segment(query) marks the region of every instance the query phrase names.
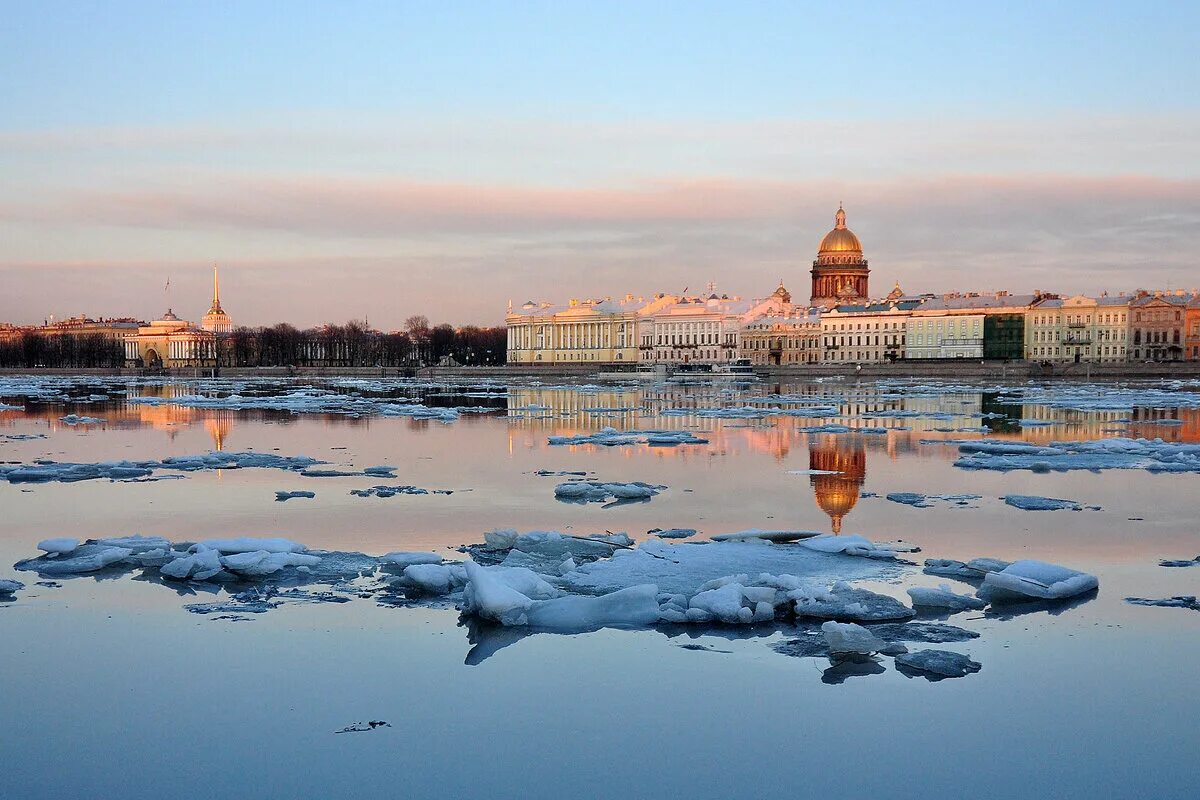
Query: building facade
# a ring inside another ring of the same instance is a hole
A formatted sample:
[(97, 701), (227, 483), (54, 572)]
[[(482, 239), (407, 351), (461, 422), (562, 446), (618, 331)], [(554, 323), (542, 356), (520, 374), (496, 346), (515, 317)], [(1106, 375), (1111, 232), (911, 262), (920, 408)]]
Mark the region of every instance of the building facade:
[(739, 357), (749, 359), (753, 365), (772, 366), (820, 363), (822, 354), (822, 343), (820, 315), (813, 313), (800, 316), (768, 316), (752, 321), (742, 328), (739, 343)]
[(902, 300), (861, 305), (843, 305), (822, 313), (820, 319), (822, 342), (822, 362), (839, 362), (862, 363), (902, 360), (906, 352), (909, 320), (914, 309), (920, 306), (920, 300)]
[(1130, 328), (1127, 349), (1132, 360), (1175, 361), (1184, 359), (1184, 344), (1188, 306), (1196, 298), (1182, 293), (1168, 294), (1157, 293), (1152, 295), (1141, 293), (1129, 303)]
[(1200, 295), (1191, 300), (1186, 308), (1185, 317), (1186, 326), (1185, 331), (1185, 357), (1189, 360), (1200, 360)]
[(1101, 362), (1124, 361), (1130, 356), (1128, 349), (1131, 298), (1123, 295), (1094, 298), (1080, 295), (1065, 298), (1047, 297), (1032, 305), (1026, 317), (1026, 358), (1037, 361), (1078, 361)]
[(215, 367), (217, 360), (217, 337), (214, 332), (204, 330), (189, 322), (180, 319), (169, 309), (163, 317), (137, 329), (124, 337), (126, 366), (153, 369), (167, 369), (187, 367)]
[(812, 262), (810, 306), (832, 308), (838, 305), (866, 303), (869, 297), (869, 267), (858, 238), (846, 225), (846, 213), (840, 206), (835, 216), (835, 226), (822, 240), (819, 245), (817, 258)]
[(646, 316), (673, 304), (678, 298), (668, 295), (658, 295), (650, 299), (628, 296), (616, 302), (608, 298), (582, 301), (573, 299), (565, 306), (527, 302), (517, 309), (510, 307), (505, 321), (508, 329), (507, 358), (510, 364), (553, 364), (576, 363), (611, 364), (636, 364), (639, 360), (639, 321)]

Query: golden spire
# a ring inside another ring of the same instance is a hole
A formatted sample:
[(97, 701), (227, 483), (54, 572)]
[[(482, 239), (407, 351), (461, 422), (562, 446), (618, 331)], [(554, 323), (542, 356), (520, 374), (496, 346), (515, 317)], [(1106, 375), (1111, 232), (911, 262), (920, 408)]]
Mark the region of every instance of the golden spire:
[(208, 314), (223, 314), (219, 299), (219, 288), (218, 269), (216, 264), (214, 264), (213, 271), (214, 275), (213, 279), (214, 283), (213, 288), (214, 293), (212, 305)]
[(846, 216), (841, 202), (839, 202), (839, 208), (835, 216), (835, 229), (846, 229)]

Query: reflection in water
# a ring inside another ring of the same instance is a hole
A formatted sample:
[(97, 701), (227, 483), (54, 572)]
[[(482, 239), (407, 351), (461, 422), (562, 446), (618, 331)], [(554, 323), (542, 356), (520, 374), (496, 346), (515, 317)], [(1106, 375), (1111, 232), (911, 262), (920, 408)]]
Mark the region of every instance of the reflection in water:
[(810, 479), (817, 505), (830, 517), (832, 533), (837, 534), (841, 532), (844, 517), (851, 511), (857, 502), (866, 477), (866, 449), (860, 437), (852, 437), (825, 434), (812, 437), (809, 447), (809, 469), (832, 472), (836, 474), (813, 475)]

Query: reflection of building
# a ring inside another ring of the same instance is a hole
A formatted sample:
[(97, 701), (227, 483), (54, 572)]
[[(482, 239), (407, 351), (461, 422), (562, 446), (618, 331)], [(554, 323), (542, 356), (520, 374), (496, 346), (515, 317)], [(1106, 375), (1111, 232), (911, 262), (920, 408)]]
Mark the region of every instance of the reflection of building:
[(163, 317), (137, 329), (136, 333), (125, 335), (126, 360), (129, 365), (150, 368), (197, 367), (215, 365), (216, 353), (216, 334), (203, 330), (186, 321), (181, 320), (169, 309)]
[(866, 451), (862, 442), (855, 437), (839, 437), (835, 435), (823, 435), (815, 438), (810, 444), (809, 457), (810, 469), (828, 471), (836, 474), (811, 475), (810, 481), (815, 493), (817, 505), (830, 517), (832, 533), (837, 534), (841, 532), (843, 519), (855, 507), (866, 476)]
[(220, 305), (217, 267), (214, 266), (213, 275), (213, 301), (209, 311), (202, 319), (201, 329), (219, 334), (226, 334), (231, 332), (233, 327), (232, 321)]
[(811, 273), (812, 281), (810, 305), (828, 307), (844, 304), (864, 303), (868, 298), (868, 287), (869, 269), (859, 239), (846, 225), (846, 214), (840, 205), (835, 217), (835, 226), (820, 242), (817, 259), (813, 261)]

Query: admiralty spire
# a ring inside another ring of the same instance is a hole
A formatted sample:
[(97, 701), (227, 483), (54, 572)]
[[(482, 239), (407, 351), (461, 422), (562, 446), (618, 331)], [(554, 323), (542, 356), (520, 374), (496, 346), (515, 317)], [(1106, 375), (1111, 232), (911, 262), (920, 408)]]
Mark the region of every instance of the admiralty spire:
[(865, 302), (868, 297), (868, 286), (869, 268), (858, 237), (846, 226), (846, 213), (840, 204), (835, 216), (835, 226), (820, 242), (817, 257), (812, 266), (812, 285), (810, 305), (830, 308), (839, 305)]

